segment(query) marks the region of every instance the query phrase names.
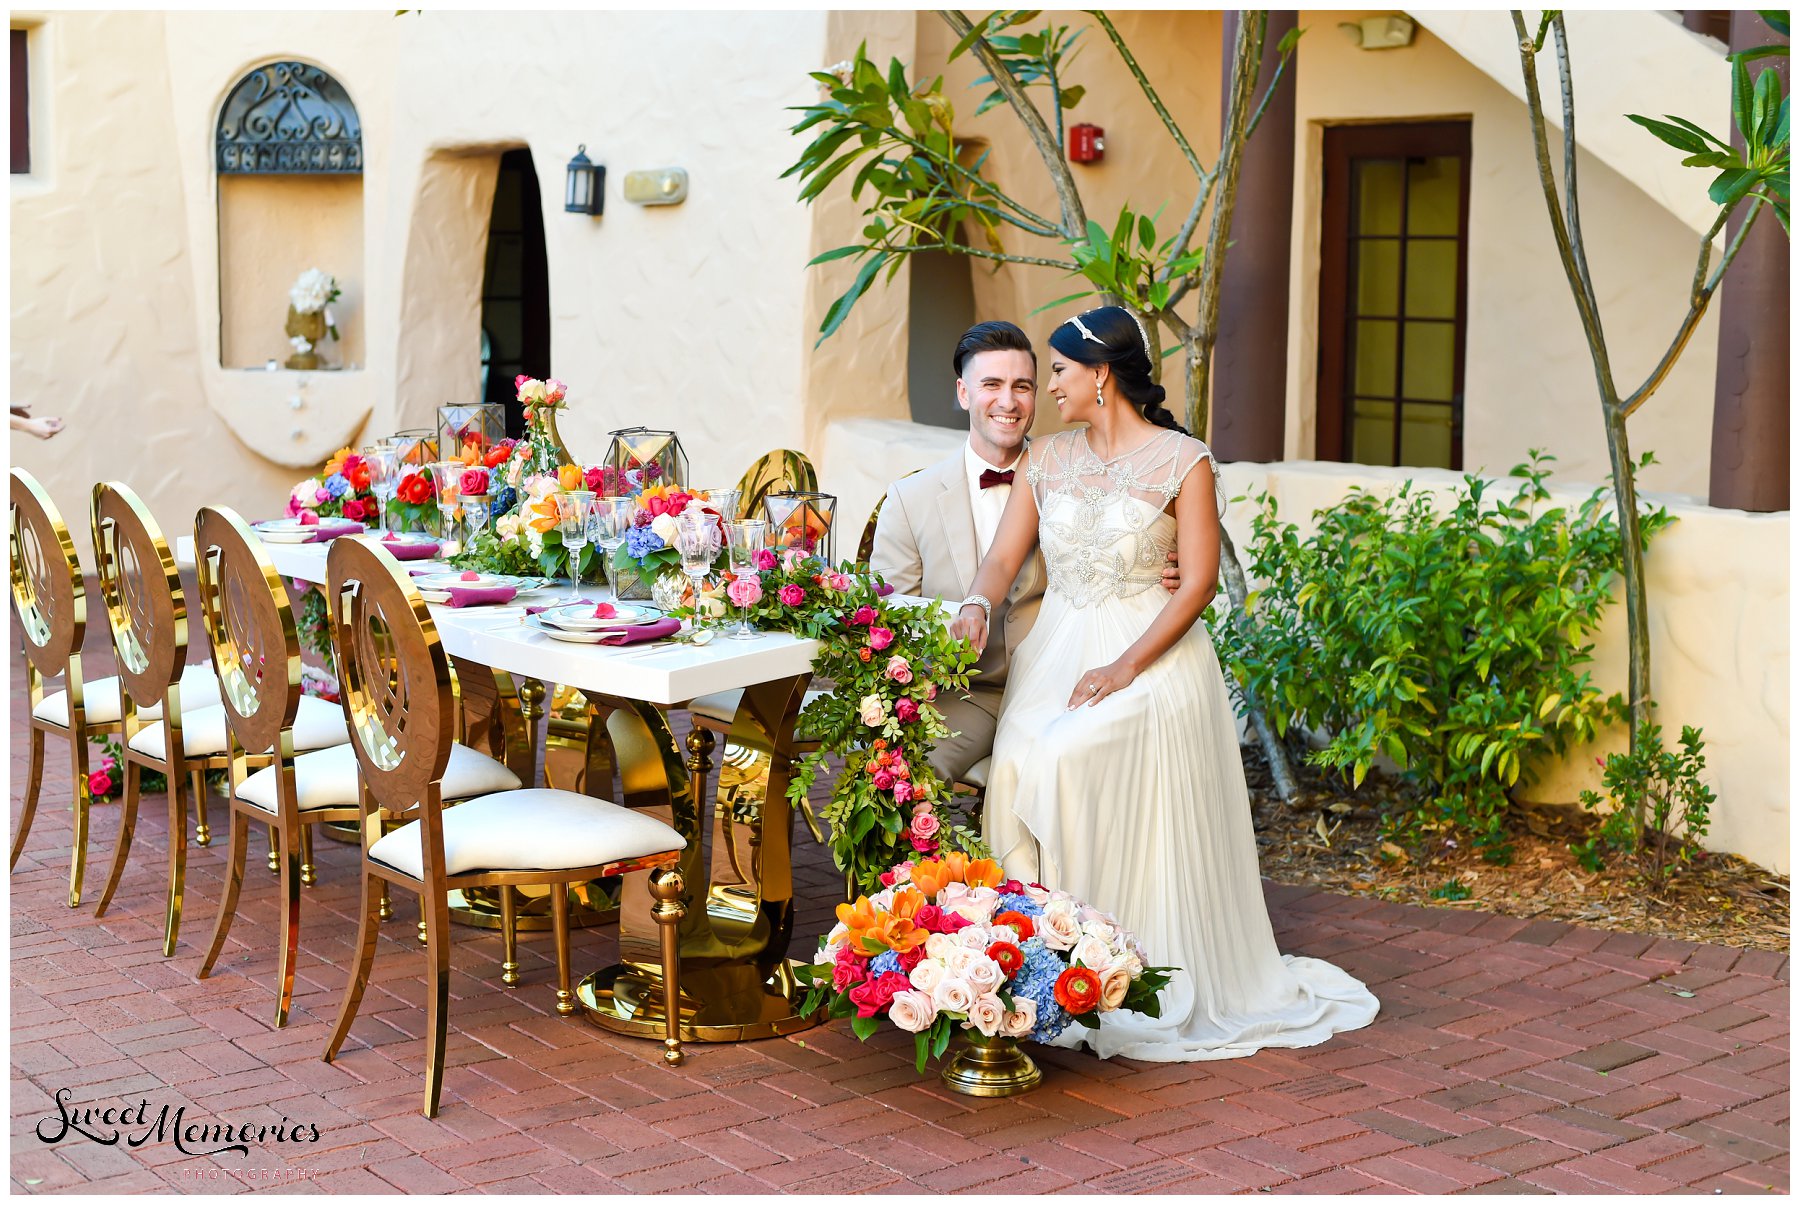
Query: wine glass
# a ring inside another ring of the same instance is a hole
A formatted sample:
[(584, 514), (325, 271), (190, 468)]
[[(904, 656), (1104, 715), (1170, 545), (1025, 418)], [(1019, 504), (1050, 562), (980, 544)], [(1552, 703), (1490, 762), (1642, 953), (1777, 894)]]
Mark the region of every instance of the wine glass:
[(377, 527), (382, 530), (387, 529), (387, 512), (397, 489), (399, 472), (398, 457), (392, 446), (378, 440), (375, 445), (365, 450), (363, 454), (370, 470), (370, 485), (377, 502)]
[[(590, 508), (587, 525), (588, 539), (602, 548), (601, 567), (602, 586), (606, 586), (607, 566), (617, 549), (624, 543), (626, 535), (634, 520), (636, 507), (634, 502), (630, 497), (608, 496), (596, 499)], [(615, 601), (618, 597), (615, 571), (611, 594)]]
[(738, 518), (738, 507), (740, 492), (735, 486), (730, 488), (696, 489), (694, 493), (705, 500), (710, 507), (718, 512), (723, 523), (729, 523)]
[(558, 491), (555, 496), (562, 542), (568, 555), (571, 586), (568, 602), (580, 602), (579, 576), (580, 553), (588, 544), (587, 518), (596, 496), (591, 492), (583, 490)]
[(460, 550), (455, 541), (456, 515), (459, 497), (459, 476), (464, 467), (460, 461), (440, 461), (431, 463), (430, 467), (438, 508), (443, 519), (444, 555), (452, 555)]
[(490, 494), (464, 494), (461, 499), (463, 506), (464, 521), (466, 525), (469, 539), (471, 543), (485, 528), (490, 517)]
[(717, 529), (711, 517), (701, 512), (684, 512), (676, 518), (675, 547), (681, 558), (682, 570), (692, 581), (695, 598), (694, 628), (698, 630), (704, 627), (703, 600), (701, 591), (702, 583), (711, 569), (718, 550)]
[[(730, 569), (735, 582), (758, 574), (754, 559), (756, 552), (765, 547), (767, 521), (759, 519), (728, 522), (727, 529)], [(729, 634), (736, 639), (754, 638), (759, 634), (747, 617), (751, 606), (745, 605), (740, 608), (739, 623)]]

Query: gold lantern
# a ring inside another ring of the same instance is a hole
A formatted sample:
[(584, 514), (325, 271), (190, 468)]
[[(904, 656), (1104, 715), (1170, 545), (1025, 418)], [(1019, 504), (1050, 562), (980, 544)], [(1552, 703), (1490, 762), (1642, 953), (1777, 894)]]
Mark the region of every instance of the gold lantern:
[(837, 506), (836, 497), (806, 490), (769, 493), (764, 500), (770, 547), (780, 551), (792, 549), (823, 558), (827, 563), (836, 564), (833, 555), (832, 526)]
[(608, 455), (609, 466), (621, 473), (638, 472), (646, 474), (642, 484), (653, 485), (681, 486), (688, 481), (688, 463), (675, 432), (638, 427), (610, 432), (612, 440)]

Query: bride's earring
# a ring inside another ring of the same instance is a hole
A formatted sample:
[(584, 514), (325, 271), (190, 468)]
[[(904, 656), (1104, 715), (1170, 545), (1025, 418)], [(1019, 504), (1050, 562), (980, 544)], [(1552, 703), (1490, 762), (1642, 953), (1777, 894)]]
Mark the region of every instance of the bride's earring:
[(1097, 377), (1096, 384), (1096, 397), (1095, 402), (1097, 407), (1104, 407), (1105, 402), (1100, 382)]

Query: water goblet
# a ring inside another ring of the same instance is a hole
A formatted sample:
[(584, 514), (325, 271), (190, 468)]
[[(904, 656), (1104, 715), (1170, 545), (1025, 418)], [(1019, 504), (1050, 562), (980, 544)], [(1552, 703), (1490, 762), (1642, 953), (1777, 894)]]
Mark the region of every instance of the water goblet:
[(464, 467), (460, 461), (442, 461), (429, 464), (437, 505), (443, 520), (444, 556), (453, 555), (461, 550), (455, 539), (456, 515), (460, 493), (459, 478)]
[(394, 497), (398, 484), (398, 457), (393, 448), (382, 441), (378, 441), (375, 445), (365, 450), (364, 455), (370, 471), (370, 487), (376, 498), (377, 508), (377, 528), (386, 531), (388, 509)]
[[(635, 505), (631, 498), (612, 496), (596, 498), (589, 510), (586, 527), (590, 543), (597, 544), (603, 551), (600, 561), (602, 587), (607, 586), (607, 567), (618, 547), (624, 543), (626, 534), (634, 519)], [(615, 569), (611, 591), (613, 599), (618, 599), (617, 574)]]
[(694, 593), (694, 629), (698, 630), (704, 627), (702, 583), (710, 571), (718, 550), (717, 529), (711, 517), (698, 512), (685, 512), (676, 518), (675, 546), (681, 558), (682, 570), (692, 581)]
[(490, 516), (490, 494), (464, 494), (461, 499), (463, 506), (464, 520), (471, 545), (485, 528)]
[(586, 490), (559, 491), (555, 496), (559, 528), (568, 558), (571, 587), (568, 599), (571, 603), (581, 601), (579, 584), (581, 551), (588, 545), (587, 517), (596, 495)]
[(707, 504), (719, 514), (722, 522), (727, 524), (738, 518), (738, 505), (741, 492), (735, 487), (728, 488), (696, 489), (694, 493), (705, 500)]
[[(754, 560), (756, 552), (765, 547), (767, 521), (759, 519), (731, 521), (727, 526), (730, 569), (735, 583), (753, 578), (761, 579)], [(752, 603), (741, 603), (738, 623), (728, 634), (734, 638), (741, 639), (755, 638), (759, 634), (747, 617)]]

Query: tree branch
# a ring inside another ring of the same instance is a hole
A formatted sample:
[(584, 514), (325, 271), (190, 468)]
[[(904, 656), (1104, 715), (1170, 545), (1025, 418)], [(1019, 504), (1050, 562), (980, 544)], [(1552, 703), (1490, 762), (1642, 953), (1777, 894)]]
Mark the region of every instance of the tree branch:
[(1000, 252), (994, 252), (959, 244), (945, 243), (943, 249), (980, 258), (1002, 262), (1023, 264), (1061, 269), (1073, 273), (1079, 273), (1080, 267), (1073, 263), (1032, 256), (1023, 256)]
[(1731, 263), (1743, 245), (1749, 230), (1767, 202), (1761, 192), (1750, 195), (1752, 207), (1725, 252), (1717, 269), (1710, 280), (1701, 286), (1710, 258), (1711, 243), (1726, 222), (1729, 210), (1723, 210), (1709, 232), (1703, 237), (1694, 280), (1695, 291), (1691, 294), (1690, 307), (1670, 345), (1655, 368), (1642, 384), (1620, 404), (1621, 416), (1628, 418), (1639, 409), (1664, 382), (1709, 308), (1711, 300)]
[(1106, 13), (1099, 10), (1090, 10), (1091, 15), (1097, 20), (1177, 145), (1198, 179), (1205, 185), (1209, 180), (1209, 174), (1200, 162), (1194, 150), (1179, 128)]
[[(1563, 16), (1559, 11), (1552, 19), (1555, 36), (1564, 121), (1565, 176), (1564, 185), (1568, 232), (1571, 246), (1579, 272), (1578, 287), (1585, 292), (1590, 307), (1597, 316), (1600, 309), (1587, 260), (1581, 227), (1577, 175), (1578, 144), (1571, 64)], [(1600, 330), (1599, 335), (1604, 347), (1604, 333)]]
[[(1087, 220), (1083, 205), (1061, 150), (1044, 119), (984, 36), (975, 36), (972, 42), (972, 48), (1020, 119), (1051, 175), (1061, 208), (1063, 237), (1075, 242), (1085, 237)], [(954, 10), (940, 10), (940, 15), (961, 38), (972, 34), (974, 27), (961, 12)]]
[(926, 156), (928, 160), (945, 164), (959, 176), (980, 186), (1016, 211), (1025, 220), (1005, 219), (1026, 230), (1025, 222), (1037, 223), (1038, 228), (1029, 232), (1045, 237), (1060, 237), (1064, 234), (1051, 220), (1036, 213), (1015, 200), (984, 177), (965, 168), (952, 158), (946, 158), (925, 144), (900, 131), (896, 126), (887, 128), (895, 140)]

